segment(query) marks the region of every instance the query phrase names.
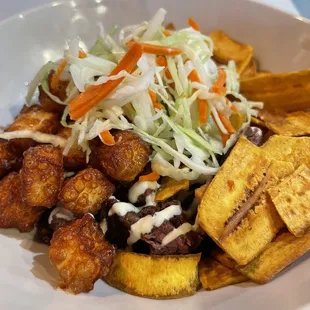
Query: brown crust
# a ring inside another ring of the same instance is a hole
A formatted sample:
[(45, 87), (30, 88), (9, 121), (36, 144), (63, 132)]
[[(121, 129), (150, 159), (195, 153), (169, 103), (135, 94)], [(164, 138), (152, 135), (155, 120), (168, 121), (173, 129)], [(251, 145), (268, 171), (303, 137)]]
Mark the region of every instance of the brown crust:
[(107, 274), (112, 263), (115, 251), (114, 247), (107, 242), (99, 225), (91, 215), (87, 214), (83, 218), (70, 223), (60, 228), (54, 233), (49, 250), (49, 255), (51, 263), (58, 269), (60, 277), (59, 287), (68, 291), (74, 294), (78, 294), (84, 292), (88, 292), (93, 289), (94, 283), (99, 279)]
[(13, 172), (0, 181), (0, 228), (15, 228), (22, 232), (28, 232), (33, 229), (35, 224), (43, 212), (44, 208), (34, 207), (30, 207), (25, 204), (22, 199), (21, 194), (21, 185), (20, 176), (17, 172)]
[(0, 177), (1, 179), (4, 175), (18, 167), (20, 162), (20, 158), (17, 153), (15, 149), (11, 143), (6, 141), (0, 141)]
[(76, 175), (68, 180), (64, 185), (59, 194), (58, 198), (63, 204), (65, 208), (71, 210), (74, 214), (78, 216), (82, 216), (87, 213), (95, 214), (99, 211), (101, 207), (101, 203), (109, 198), (113, 193), (115, 189), (114, 185), (110, 182), (107, 179), (101, 172), (92, 168), (88, 168), (81, 171)]
[(24, 201), (30, 206), (41, 206), (49, 208), (55, 205), (58, 200), (58, 194), (63, 182), (64, 176), (64, 171), (62, 165), (62, 154), (60, 149), (50, 145), (41, 145), (30, 149), (24, 153), (23, 166), (21, 170), (22, 192)]

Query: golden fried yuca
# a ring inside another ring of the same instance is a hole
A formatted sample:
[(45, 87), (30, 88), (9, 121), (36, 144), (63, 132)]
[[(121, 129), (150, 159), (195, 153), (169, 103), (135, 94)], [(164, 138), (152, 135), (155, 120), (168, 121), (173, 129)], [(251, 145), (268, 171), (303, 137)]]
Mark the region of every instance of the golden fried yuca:
[(164, 201), (172, 197), (182, 190), (186, 190), (188, 189), (190, 184), (188, 180), (176, 180), (169, 177), (165, 177), (161, 183), (161, 186), (155, 197), (155, 201)]
[(298, 111), (290, 113), (285, 112), (280, 110), (271, 110), (273, 111), (266, 110), (262, 110), (259, 114), (260, 117), (269, 129), (275, 133), (281, 135), (297, 137), (298, 136), (305, 136), (310, 134), (310, 111)]
[[(34, 105), (35, 106), (28, 107), (21, 112), (14, 121), (5, 131), (29, 130), (33, 131), (37, 131), (49, 134), (56, 134), (57, 130), (60, 125), (58, 117), (56, 114), (44, 111), (40, 106)], [(36, 145), (36, 142), (31, 139), (21, 138), (11, 140), (12, 144), (19, 150), (24, 151), (30, 147)]]
[(80, 171), (74, 176), (67, 181), (62, 188), (58, 196), (59, 200), (63, 203), (63, 207), (71, 211), (77, 216), (82, 216), (87, 213), (96, 214), (100, 210), (102, 202), (110, 197), (113, 193), (115, 189), (114, 185), (102, 174), (99, 170), (91, 168), (87, 168)]
[(21, 170), (22, 191), (23, 199), (28, 206), (40, 206), (49, 208), (55, 205), (58, 201), (58, 194), (61, 188), (64, 179), (63, 160), (61, 150), (51, 145), (38, 145), (40, 146), (33, 147), (24, 152), (23, 166)]
[(252, 58), (248, 65), (242, 73), (241, 72), (240, 79), (245, 79), (250, 78), (256, 76), (257, 73), (256, 62), (254, 58)]
[(237, 265), (236, 261), (234, 261), (231, 257), (230, 255), (225, 252), (220, 248), (215, 248), (217, 249), (212, 250), (211, 255), (212, 257), (223, 265), (231, 269), (235, 269), (236, 265)]
[(199, 264), (199, 278), (203, 288), (209, 290), (213, 290), (227, 286), (244, 282), (248, 280), (248, 278), (235, 269), (231, 269), (223, 265), (218, 261), (211, 258), (203, 258)]
[(296, 168), (303, 164), (307, 165), (310, 169), (310, 158), (309, 154), (310, 146), (310, 137), (290, 137), (275, 135), (269, 138), (267, 142), (261, 147), (267, 157), (272, 160), (272, 159), (277, 160), (291, 162), (294, 166)]
[(310, 231), (307, 231), (304, 236), (300, 237), (296, 237), (287, 231), (284, 231), (277, 236), (266, 248), (260, 255), (248, 264), (244, 266), (239, 266), (238, 269), (244, 274), (256, 283), (263, 284), (269, 281), (277, 274), (282, 270), (304, 254), (310, 249)]
[(279, 214), (286, 225), (290, 232), (296, 236), (302, 236), (307, 228), (310, 226), (310, 170), (306, 165), (302, 165), (293, 173), (285, 178), (277, 185), (268, 190), (272, 200)]
[(249, 64), (253, 56), (253, 50), (252, 46), (239, 43), (231, 39), (227, 34), (220, 30), (218, 30), (211, 33), (210, 32), (210, 36), (214, 43), (214, 50), (213, 52), (215, 60), (221, 63), (227, 64), (229, 60), (235, 61), (236, 66), (238, 74), (242, 74)]
[(20, 159), (15, 149), (11, 143), (12, 142), (5, 141), (1, 141), (0, 139), (0, 178), (2, 177), (9, 172), (19, 165), (20, 161)]
[(120, 251), (116, 253), (110, 272), (103, 278), (107, 283), (114, 287), (131, 294), (146, 297), (160, 299), (179, 298), (195, 294), (199, 285), (198, 270), (198, 265), (200, 258), (200, 254), (167, 256), (157, 256), (137, 254), (136, 253)]
[(274, 162), (270, 165), (269, 161), (260, 149), (252, 144), (243, 137), (241, 137), (218, 173), (209, 186), (198, 208), (198, 217), (200, 225), (211, 238), (216, 242), (240, 265), (245, 265), (260, 253), (275, 236), (276, 234), (284, 225), (268, 195), (265, 192), (268, 187), (272, 185), (281, 177), (285, 176), (293, 171), (292, 164), (284, 162)]
[(260, 76), (258, 76), (240, 81), (240, 92), (249, 100), (264, 102), (264, 109), (280, 109), (289, 112), (307, 109), (310, 108), (310, 69), (302, 71), (277, 74), (271, 74)]
[(57, 229), (52, 238), (49, 250), (49, 257), (52, 264), (59, 270), (60, 280), (59, 287), (71, 293), (76, 294), (83, 292), (88, 292), (93, 289), (94, 283), (99, 279), (107, 274), (112, 263), (115, 251), (114, 247), (106, 241), (103, 233), (99, 225), (91, 215), (87, 214), (81, 219), (76, 220)]
[(21, 191), (21, 185), (20, 176), (17, 172), (12, 172), (0, 181), (0, 228), (15, 228), (22, 232), (28, 232), (33, 229), (35, 224), (38, 220), (40, 216), (43, 212), (44, 208), (40, 207), (33, 207), (26, 205), (22, 198)]

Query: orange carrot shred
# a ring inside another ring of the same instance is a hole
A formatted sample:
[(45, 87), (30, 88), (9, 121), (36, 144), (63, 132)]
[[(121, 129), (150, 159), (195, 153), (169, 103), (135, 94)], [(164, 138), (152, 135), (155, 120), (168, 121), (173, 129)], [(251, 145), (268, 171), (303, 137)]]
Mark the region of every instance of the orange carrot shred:
[(222, 114), (219, 112), (218, 111), (218, 115), (223, 125), (227, 131), (231, 134), (235, 133), (236, 131), (229, 120)]
[(51, 89), (56, 89), (56, 88), (58, 85), (60, 78), (61, 75), (67, 65), (67, 60), (63, 59), (60, 63), (56, 72), (53, 74), (51, 82)]
[(104, 144), (109, 145), (113, 145), (115, 144), (115, 140), (113, 136), (110, 132), (111, 131), (107, 130), (105, 131), (104, 131), (100, 133), (100, 137), (102, 140)]
[(200, 28), (197, 23), (193, 18), (189, 17), (188, 19), (188, 23), (190, 27), (192, 27), (195, 31), (199, 31), (200, 33)]
[(160, 110), (164, 109), (164, 107), (161, 103), (155, 102), (153, 103), (153, 107)]
[[(174, 56), (182, 54), (182, 50), (177, 48), (170, 47), (164, 46), (155, 45), (146, 43), (140, 43), (143, 49), (143, 52), (148, 54), (163, 55), (170, 56)], [(130, 48), (134, 43), (135, 42), (128, 42), (127, 45)]]
[(172, 36), (171, 35), (171, 34), (168, 30), (164, 30), (163, 33), (166, 37)]
[(160, 175), (158, 173), (154, 172), (151, 173), (146, 175), (144, 175), (139, 177), (139, 182), (150, 181), (157, 181), (160, 177)]
[(168, 68), (165, 69), (165, 74), (168, 79), (172, 79), (172, 76)]
[(219, 93), (220, 93), (225, 89), (225, 93), (226, 91), (226, 89), (224, 87), (224, 86), (226, 82), (226, 73), (223, 69), (219, 69), (218, 72), (218, 78), (212, 87), (211, 86), (210, 92)]
[[(111, 80), (106, 83), (99, 85), (92, 85), (87, 88), (85, 92), (81, 93), (79, 96), (72, 100), (69, 106), (69, 112), (71, 119), (76, 120), (85, 115), (88, 111), (99, 103), (103, 99), (107, 96), (123, 81), (124, 77), (115, 80)], [(130, 73), (132, 72), (141, 56), (142, 56), (143, 50), (141, 44), (135, 42), (129, 50), (109, 76), (115, 75), (124, 70)]]
[(152, 101), (153, 105), (156, 101), (156, 93), (154, 91), (150, 90), (148, 90), (148, 92)]
[(159, 66), (167, 67), (165, 66), (167, 66), (167, 62), (166, 58), (162, 56), (158, 56), (156, 59), (156, 64)]
[(81, 58), (82, 59), (87, 57), (87, 54), (82, 50), (80, 50), (79, 53), (79, 58)]
[(175, 31), (176, 29), (173, 23), (169, 23), (165, 28), (168, 30), (170, 30)]
[(198, 73), (195, 69), (193, 70), (192, 70), (188, 77), (189, 77), (189, 79), (193, 82), (199, 82), (197, 83), (201, 82), (201, 81), (198, 75)]

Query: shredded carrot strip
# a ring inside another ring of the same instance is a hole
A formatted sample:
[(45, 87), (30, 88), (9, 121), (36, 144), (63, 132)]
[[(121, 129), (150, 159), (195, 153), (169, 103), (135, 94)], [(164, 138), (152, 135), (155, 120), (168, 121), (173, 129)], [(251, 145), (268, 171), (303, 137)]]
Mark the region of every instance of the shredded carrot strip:
[[(140, 43), (143, 49), (143, 52), (149, 54), (161, 55), (174, 56), (182, 54), (182, 50), (177, 48), (170, 47), (164, 46), (155, 45), (146, 43)], [(134, 43), (135, 42), (128, 42), (127, 45), (130, 48)]]
[(157, 181), (160, 177), (160, 175), (158, 173), (154, 172), (151, 173), (146, 175), (144, 175), (139, 177), (139, 182), (148, 181)]
[(224, 147), (225, 147), (228, 139), (229, 139), (230, 135), (224, 134), (221, 132), (220, 133), (221, 139)]
[(159, 67), (160, 66), (166, 67), (167, 65), (167, 61), (165, 57), (163, 56), (158, 56), (156, 59), (156, 63)]
[(87, 57), (87, 54), (82, 50), (80, 50), (79, 53), (79, 58), (81, 58), (82, 59)]
[(175, 31), (176, 29), (173, 23), (169, 23), (165, 28), (169, 30)]
[(148, 92), (152, 101), (153, 105), (156, 101), (156, 93), (154, 91), (150, 90), (148, 90)]
[[(206, 100), (198, 99), (199, 109), (199, 124), (200, 126), (206, 123), (207, 122), (208, 112), (208, 104)], [(198, 73), (194, 68), (189, 75), (189, 79), (193, 82), (201, 82)]]
[(68, 60), (63, 59), (60, 63), (56, 72), (53, 74), (51, 82), (51, 89), (56, 89), (57, 86), (59, 82), (60, 78), (60, 77), (66, 66), (68, 62), (66, 61)]
[(113, 136), (110, 132), (109, 130), (105, 131), (104, 131), (100, 133), (100, 136), (103, 142), (108, 145), (113, 145), (115, 144), (115, 140)]
[(171, 34), (168, 30), (164, 30), (163, 33), (166, 37), (172, 36), (171, 35)]
[(224, 92), (224, 89), (226, 94), (226, 89), (224, 87), (226, 80), (226, 73), (223, 69), (219, 69), (218, 72), (218, 78), (217, 80), (211, 88), (210, 91), (211, 92), (222, 94), (223, 90)]
[(195, 30), (200, 32), (200, 28), (197, 23), (193, 18), (189, 17), (188, 19), (188, 23), (190, 27), (191, 27)]
[(161, 110), (165, 107), (163, 105), (157, 102), (154, 102), (153, 105), (153, 107), (157, 109)]
[(165, 69), (165, 74), (168, 79), (172, 79), (172, 76), (168, 68)]
[[(99, 85), (93, 85), (88, 87), (84, 93), (82, 93), (72, 101), (69, 105), (69, 112), (71, 119), (76, 120), (85, 115), (88, 111), (99, 103), (103, 99), (108, 95), (123, 81), (124, 77), (116, 80), (111, 80), (106, 83)], [(134, 43), (132, 46), (116, 67), (110, 74), (109, 76), (115, 75), (124, 70), (130, 74), (135, 67), (143, 52), (142, 46), (138, 43)]]
[(231, 134), (235, 133), (236, 131), (229, 120), (222, 114), (219, 112), (218, 111), (218, 115), (223, 125), (227, 131)]

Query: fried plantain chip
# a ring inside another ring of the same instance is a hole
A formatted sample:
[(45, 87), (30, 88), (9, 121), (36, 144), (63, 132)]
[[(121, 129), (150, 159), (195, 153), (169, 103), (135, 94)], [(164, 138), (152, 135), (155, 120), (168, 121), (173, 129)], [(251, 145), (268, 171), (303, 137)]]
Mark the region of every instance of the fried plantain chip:
[(164, 201), (172, 197), (176, 194), (182, 190), (186, 190), (188, 189), (190, 184), (188, 180), (176, 180), (169, 177), (165, 177), (161, 183), (161, 187), (158, 192), (157, 192), (155, 197), (155, 201)]
[(309, 154), (310, 144), (310, 137), (298, 137), (300, 138), (281, 136), (277, 135), (273, 135), (262, 147), (262, 149), (265, 153), (268, 158), (272, 160), (272, 159), (277, 160), (291, 162), (294, 166), (296, 168), (303, 164), (307, 165), (310, 169), (310, 158)]
[(291, 136), (295, 137), (309, 135), (310, 133), (310, 112), (300, 111), (289, 113), (279, 110), (271, 110), (273, 111), (266, 110), (262, 110), (259, 114), (261, 120), (263, 120), (267, 127), (275, 133), (280, 135)]
[(272, 72), (268, 71), (257, 71), (256, 74), (257, 77), (266, 76), (272, 74)]
[(114, 261), (110, 271), (104, 279), (109, 285), (131, 294), (149, 298), (162, 299), (179, 298), (195, 294), (199, 284), (198, 271), (198, 265), (200, 258), (200, 254), (188, 255), (166, 256), (155, 256), (138, 254), (130, 252), (125, 252), (119, 251), (114, 258)]
[(199, 267), (199, 277), (203, 288), (209, 290), (214, 290), (223, 287), (244, 282), (248, 280), (248, 278), (235, 269), (231, 269), (223, 265), (219, 262), (211, 258), (205, 258), (200, 262)]
[(279, 234), (267, 247), (258, 257), (245, 266), (239, 266), (238, 269), (256, 283), (263, 284), (268, 282), (277, 274), (297, 259), (307, 252), (310, 248), (310, 231), (307, 231), (304, 236), (300, 237), (296, 237), (290, 233), (286, 231)]
[(209, 183), (207, 183), (203, 185), (196, 189), (195, 190), (195, 197), (200, 200), (204, 197), (203, 196), (207, 189), (209, 185)]
[(230, 255), (225, 252), (220, 248), (216, 248), (211, 252), (211, 256), (220, 263), (228, 268), (233, 269), (235, 268), (237, 264), (236, 261), (234, 261)]
[(200, 225), (211, 238), (216, 242), (240, 265), (245, 265), (259, 254), (275, 236), (276, 234), (284, 225), (266, 191), (267, 188), (275, 184), (279, 178), (286, 176), (294, 170), (292, 164), (285, 162), (274, 162), (270, 165), (269, 161), (260, 149), (249, 142), (243, 137), (241, 137), (218, 173), (212, 181), (203, 197), (198, 209), (198, 217)]
[(245, 79), (250, 78), (256, 76), (257, 70), (256, 63), (254, 58), (252, 58), (248, 65), (245, 69), (240, 76), (240, 79)]
[(211, 33), (210, 32), (210, 36), (214, 43), (214, 49), (213, 51), (215, 60), (221, 63), (227, 64), (229, 60), (235, 61), (238, 74), (242, 74), (249, 64), (253, 56), (253, 50), (252, 46), (239, 43), (231, 39), (227, 34), (220, 30), (218, 30)]
[(265, 122), (258, 118), (252, 116), (251, 119), (251, 124), (253, 124), (263, 128), (266, 128), (266, 126)]
[(277, 210), (290, 232), (296, 236), (302, 236), (306, 230), (310, 225), (310, 171), (305, 165), (301, 165), (294, 173), (284, 179), (276, 186), (268, 190), (272, 200)]
[(271, 74), (260, 76), (262, 75), (240, 81), (240, 92), (249, 100), (260, 101), (264, 102), (264, 109), (280, 109), (289, 112), (307, 109), (310, 108), (310, 69), (302, 71), (277, 74)]

